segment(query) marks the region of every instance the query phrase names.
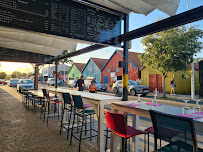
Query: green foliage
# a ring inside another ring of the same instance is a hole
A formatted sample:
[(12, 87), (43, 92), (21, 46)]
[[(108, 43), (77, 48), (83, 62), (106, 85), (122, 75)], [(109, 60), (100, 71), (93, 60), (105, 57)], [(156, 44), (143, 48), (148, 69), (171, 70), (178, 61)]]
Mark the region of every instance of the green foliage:
[[(68, 58), (66, 58), (60, 61), (62, 64), (69, 63), (73, 63), (73, 61)], [(59, 57), (67, 54), (70, 53), (68, 50), (64, 50), (61, 56), (60, 54)]]
[(22, 75), (21, 72), (15, 71), (13, 73), (12, 71), (11, 78), (21, 78)]
[(33, 74), (34, 73), (30, 72), (28, 74), (29, 78), (31, 76), (33, 76)]
[(5, 79), (7, 74), (4, 72), (0, 72), (0, 79)]
[(22, 73), (22, 77), (25, 77), (23, 78), (27, 77), (27, 74), (26, 73)]
[(11, 77), (10, 76), (6, 76), (6, 79), (9, 80), (10, 80)]
[(150, 68), (152, 68), (161, 73), (164, 77), (170, 72), (175, 73), (173, 72), (182, 71), (187, 71), (189, 63), (190, 65), (193, 61), (193, 55), (200, 51), (203, 47), (202, 42), (198, 41), (200, 40), (198, 39), (203, 37), (203, 31), (199, 29), (198, 30), (196, 26), (191, 27), (190, 29), (184, 26), (183, 26), (171, 29), (150, 35), (149, 35), (145, 37), (141, 40), (142, 45), (145, 47), (145, 53), (140, 55), (139, 57), (142, 63), (146, 66)]

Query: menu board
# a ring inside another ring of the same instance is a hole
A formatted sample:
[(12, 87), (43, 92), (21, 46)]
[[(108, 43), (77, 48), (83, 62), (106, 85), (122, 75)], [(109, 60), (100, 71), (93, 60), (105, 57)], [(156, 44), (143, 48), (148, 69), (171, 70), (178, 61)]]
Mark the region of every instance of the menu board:
[(8, 27), (11, 27), (20, 29), (49, 34), (60, 36), (92, 42), (101, 43), (112, 45), (119, 45), (120, 43), (119, 38), (111, 39), (117, 36), (121, 35), (121, 17), (95, 8), (90, 6), (86, 5), (70, 0), (0, 0), (0, 25)]

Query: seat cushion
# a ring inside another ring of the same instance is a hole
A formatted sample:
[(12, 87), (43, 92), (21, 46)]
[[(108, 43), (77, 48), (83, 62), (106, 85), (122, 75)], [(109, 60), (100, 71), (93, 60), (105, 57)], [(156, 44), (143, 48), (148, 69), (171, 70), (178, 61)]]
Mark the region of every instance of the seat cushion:
[[(90, 115), (95, 114), (94, 110), (85, 110), (84, 113), (85, 117), (86, 116)], [(79, 111), (81, 112), (76, 112), (77, 115), (83, 116), (83, 111)]]
[(84, 104), (84, 108), (88, 108), (92, 107), (92, 104)]
[(124, 138), (128, 138), (138, 135), (143, 134), (147, 134), (147, 133), (140, 130), (138, 130), (130, 126), (126, 126), (126, 129), (127, 133), (125, 134), (117, 132), (112, 130), (112, 132), (119, 136)]
[[(181, 133), (181, 132), (167, 128), (163, 127), (161, 127), (159, 128), (160, 132), (160, 135), (166, 138), (172, 138), (177, 135)], [(154, 128), (152, 127), (150, 127), (145, 130), (145, 131), (149, 133), (154, 134)]]

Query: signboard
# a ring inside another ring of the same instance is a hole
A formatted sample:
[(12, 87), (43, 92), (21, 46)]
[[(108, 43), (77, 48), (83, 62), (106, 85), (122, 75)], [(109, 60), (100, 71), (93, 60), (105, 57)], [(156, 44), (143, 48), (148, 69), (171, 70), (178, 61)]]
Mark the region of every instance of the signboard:
[(115, 78), (116, 77), (116, 73), (115, 72), (111, 72), (110, 75), (111, 78)]
[(11, 27), (20, 29), (49, 34), (71, 38), (99, 43), (103, 43), (111, 45), (115, 45), (120, 46), (119, 38), (108, 40), (115, 37), (121, 35), (121, 17), (116, 15), (111, 14), (83, 4), (70, 0), (0, 0), (0, 25), (8, 27)]

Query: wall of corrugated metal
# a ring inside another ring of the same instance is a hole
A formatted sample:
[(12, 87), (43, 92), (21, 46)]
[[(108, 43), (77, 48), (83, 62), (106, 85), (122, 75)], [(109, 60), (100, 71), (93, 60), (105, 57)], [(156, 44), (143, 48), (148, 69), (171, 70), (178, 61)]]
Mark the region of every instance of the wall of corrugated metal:
[(82, 74), (85, 80), (87, 77), (92, 77), (96, 78), (97, 81), (101, 82), (101, 71), (97, 66), (91, 59), (87, 64), (85, 68), (82, 73)]
[(76, 80), (80, 78), (81, 74), (81, 73), (74, 64), (73, 64), (70, 70), (69, 69), (68, 78), (69, 81), (69, 78)]
[[(104, 77), (107, 76), (109, 77), (109, 84), (112, 84), (113, 82), (113, 78), (111, 78), (111, 72), (115, 72), (115, 68), (118, 67), (118, 72), (116, 72), (116, 76), (119, 77), (117, 76), (122, 76), (123, 74), (123, 69), (121, 68), (119, 68), (119, 61), (123, 61), (123, 58), (117, 51), (112, 57), (110, 61), (107, 64), (102, 71), (102, 83), (104, 83)], [(128, 67), (128, 72), (129, 80), (134, 80), (136, 81), (138, 79), (139, 73), (137, 69), (131, 64), (129, 62)], [(107, 69), (110, 69), (110, 73), (107, 73)]]
[[(170, 73), (167, 75), (166, 82), (166, 92), (169, 93), (171, 92), (171, 81), (174, 76), (174, 78), (176, 86), (176, 90), (175, 88), (176, 93), (181, 94), (191, 94), (191, 78), (182, 78), (182, 72), (177, 72), (174, 74)], [(149, 68), (144, 68), (142, 71), (141, 77), (141, 81), (143, 85), (145, 85), (149, 86), (149, 75), (152, 74), (160, 74), (157, 71), (148, 69)], [(199, 89), (199, 71), (195, 71), (195, 92), (198, 93)]]

